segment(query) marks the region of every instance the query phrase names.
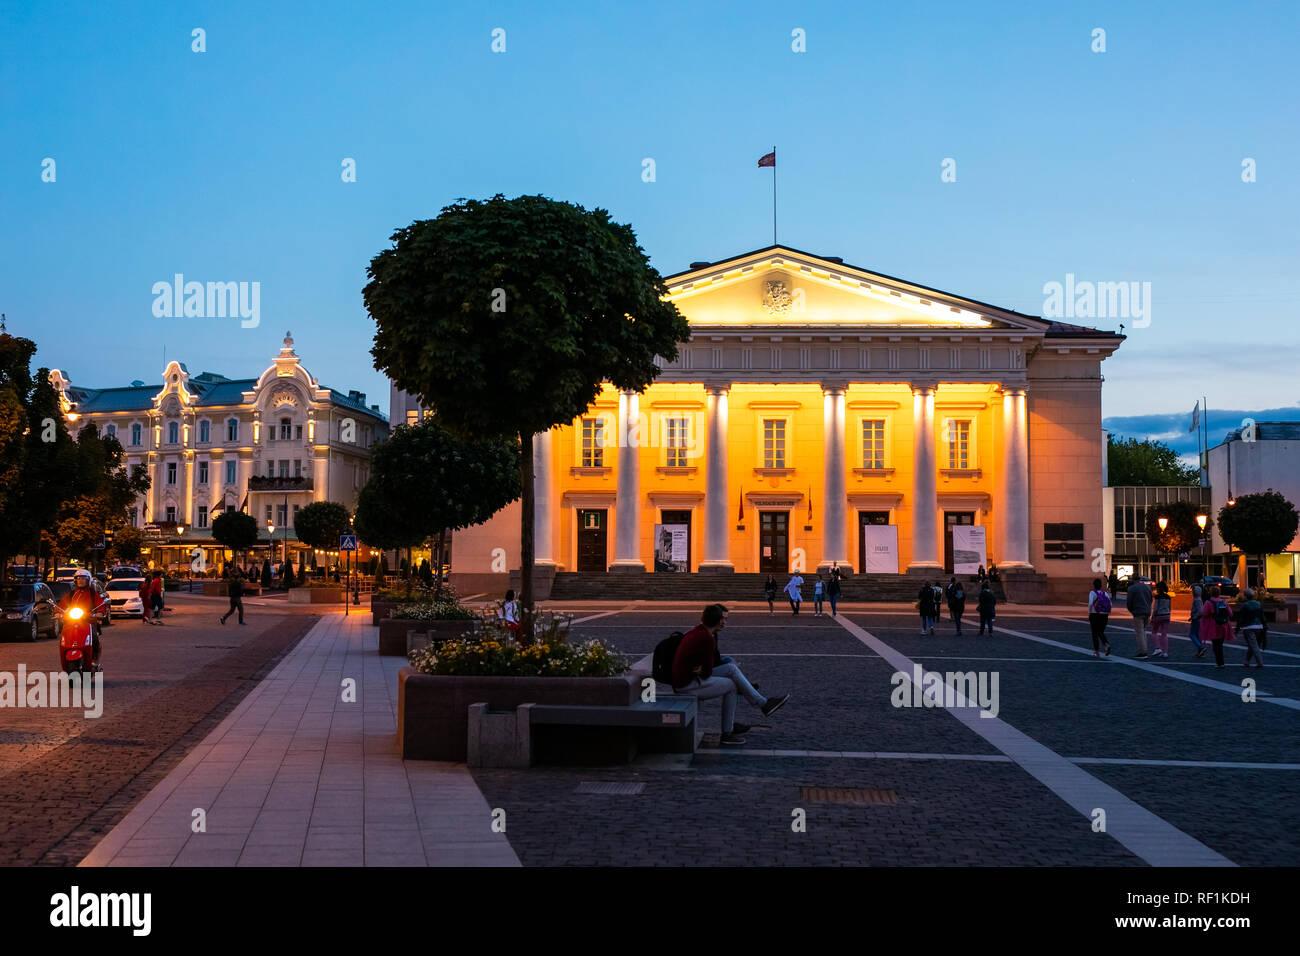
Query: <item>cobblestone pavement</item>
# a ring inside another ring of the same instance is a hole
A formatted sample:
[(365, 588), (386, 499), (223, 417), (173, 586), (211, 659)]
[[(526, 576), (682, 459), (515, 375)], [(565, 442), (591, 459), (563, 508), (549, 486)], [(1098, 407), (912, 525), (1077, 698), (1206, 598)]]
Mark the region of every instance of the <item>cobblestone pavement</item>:
[[(82, 710), (0, 708), (0, 865), (29, 864), (69, 865), (74, 864), (237, 703), (313, 625), (315, 614), (248, 608), (246, 628), (232, 620), (222, 627), (215, 618), (229, 605), (224, 600), (172, 594), (164, 625), (151, 627), (136, 620), (117, 619), (105, 632), (103, 714), (89, 719)], [(58, 644), (48, 639), (35, 643), (0, 643), (0, 671), (16, 673), (20, 662), (31, 672), (58, 670)]]
[[(1271, 643), (1265, 669), (1246, 671), (1234, 646), (1223, 670), (1194, 657), (1187, 641), (1171, 640), (1171, 662), (1132, 662), (1132, 636), (1115, 615), (1112, 659), (1093, 660), (1086, 621), (1067, 610), (1037, 609), (1031, 617), (1003, 611), (994, 637), (956, 636), (945, 618), (935, 636), (922, 636), (914, 613), (851, 609), (847, 621), (929, 670), (997, 674), (997, 721), (965, 720), (942, 708), (893, 707), (895, 666), (835, 619), (777, 614), (744, 605), (734, 607), (720, 645), (766, 693), (792, 692), (791, 702), (768, 721), (742, 701), (736, 719), (771, 726), (750, 731), (746, 748), (702, 750), (692, 758), (648, 758), (628, 768), (497, 770), (473, 773), (490, 805), (507, 809), (510, 841), (524, 865), (748, 865), (1143, 865), (1188, 852), (1191, 859), (1250, 865), (1294, 865), (1300, 861), (1300, 712), (1300, 636), (1278, 634)], [(617, 615), (593, 606), (575, 632), (608, 640), (635, 659), (649, 653), (659, 639), (699, 618), (696, 606), (628, 605)], [(801, 788), (892, 789), (897, 803), (859, 805), (814, 802)], [(639, 794), (578, 794), (579, 785), (592, 780), (643, 783)], [(1009, 733), (1042, 754), (1022, 765), (1002, 752)], [(702, 729), (717, 732), (720, 705), (710, 702), (701, 707)], [(1257, 680), (1258, 701), (1242, 701), (1242, 680)], [(1079, 803), (1083, 792), (1108, 794), (1099, 807)], [(1106, 810), (1111, 826), (1094, 832), (1095, 809)], [(806, 833), (792, 828), (797, 808), (806, 812)], [(983, 733), (993, 724), (1006, 733)]]

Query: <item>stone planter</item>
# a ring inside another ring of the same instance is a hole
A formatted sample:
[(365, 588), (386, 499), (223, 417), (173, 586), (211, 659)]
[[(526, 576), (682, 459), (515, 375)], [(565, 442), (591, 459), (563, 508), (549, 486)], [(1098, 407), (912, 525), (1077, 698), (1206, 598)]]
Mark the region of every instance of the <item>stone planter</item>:
[(476, 703), (486, 703), (492, 711), (513, 710), (523, 703), (627, 706), (639, 698), (640, 685), (634, 675), (608, 678), (493, 677), (419, 674), (412, 667), (403, 667), (399, 673), (398, 734), (403, 759), (466, 761), (469, 707)]
[(288, 597), (289, 603), (298, 604), (322, 604), (331, 603), (338, 604), (344, 601), (344, 591), (342, 587), (331, 588), (293, 588), (288, 591)]
[(384, 656), (406, 656), (408, 651), (407, 632), (413, 630), (419, 633), (432, 634), (442, 639), (458, 636), (468, 631), (475, 630), (476, 620), (425, 621), (387, 618), (379, 622), (379, 655)]

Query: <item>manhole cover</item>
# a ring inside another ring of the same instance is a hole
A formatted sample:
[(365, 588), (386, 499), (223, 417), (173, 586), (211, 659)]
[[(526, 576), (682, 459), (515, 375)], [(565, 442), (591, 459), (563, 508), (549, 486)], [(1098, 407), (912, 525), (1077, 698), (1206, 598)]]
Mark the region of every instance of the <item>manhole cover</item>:
[(892, 790), (853, 788), (834, 788), (800, 787), (800, 799), (807, 802), (865, 805), (895, 805), (899, 802), (896, 792)]
[(639, 795), (644, 791), (645, 783), (597, 782), (581, 782), (575, 792), (581, 794)]

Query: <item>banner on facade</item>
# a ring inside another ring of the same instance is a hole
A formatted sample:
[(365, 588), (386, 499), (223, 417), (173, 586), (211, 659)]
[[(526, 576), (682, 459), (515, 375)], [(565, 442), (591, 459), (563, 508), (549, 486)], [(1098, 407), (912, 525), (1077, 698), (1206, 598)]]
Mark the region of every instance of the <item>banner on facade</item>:
[(977, 574), (979, 568), (987, 565), (986, 548), (986, 530), (984, 526), (974, 525), (954, 525), (951, 530), (953, 537), (954, 574), (971, 575)]
[(655, 524), (654, 529), (655, 551), (654, 571), (659, 572), (687, 572), (689, 563), (688, 544), (688, 526), (684, 524)]
[(898, 527), (894, 525), (862, 525), (861, 529), (866, 566), (865, 573), (881, 573), (894, 574), (898, 573)]

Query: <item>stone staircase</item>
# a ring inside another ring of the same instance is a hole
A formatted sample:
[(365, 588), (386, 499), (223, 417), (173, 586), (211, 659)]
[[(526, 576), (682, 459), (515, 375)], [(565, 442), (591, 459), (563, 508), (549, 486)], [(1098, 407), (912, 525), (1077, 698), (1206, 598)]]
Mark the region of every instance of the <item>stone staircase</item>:
[[(765, 601), (764, 583), (767, 575), (763, 573), (676, 573), (604, 574), (561, 572), (555, 574), (549, 596), (550, 600), (694, 601), (713, 602)], [(876, 575), (852, 575), (842, 579), (840, 601), (915, 602), (923, 577), (915, 575)], [(963, 579), (968, 608), (973, 607), (979, 589), (975, 579)], [(816, 576), (804, 573), (803, 599), (810, 603)], [(993, 586), (1000, 602), (1006, 599), (1000, 582)], [(789, 576), (777, 576), (779, 589), (787, 582)], [(936, 577), (942, 587), (949, 578), (947, 574)], [(778, 603), (785, 603), (785, 594), (778, 589)]]

